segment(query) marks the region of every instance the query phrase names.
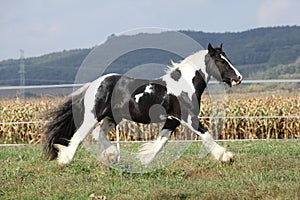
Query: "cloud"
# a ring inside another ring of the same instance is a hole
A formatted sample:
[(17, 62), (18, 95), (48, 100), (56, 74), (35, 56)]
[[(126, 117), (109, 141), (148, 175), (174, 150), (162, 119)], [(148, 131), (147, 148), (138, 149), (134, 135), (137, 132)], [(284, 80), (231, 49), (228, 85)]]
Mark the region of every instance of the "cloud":
[(277, 23), (279, 18), (283, 16), (290, 6), (290, 0), (283, 0), (285, 1), (279, 0), (263, 0), (258, 9), (256, 19), (257, 17), (257, 22), (259, 25), (263, 25), (271, 23)]
[(174, 30), (199, 30), (212, 32), (239, 31), (260, 26), (291, 25), (300, 24), (300, 15), (298, 10), (300, 7), (300, 0), (264, 0), (242, 1), (238, 0), (222, 1), (217, 2), (205, 0), (189, 0), (185, 1), (175, 0), (171, 1), (157, 0), (103, 1), (93, 0), (89, 1), (71, 0), (47, 0), (43, 1), (29, 0), (24, 1), (12, 0), (1, 0), (0, 13), (0, 46), (5, 48), (0, 48), (0, 60), (8, 58), (19, 58), (19, 49), (25, 49), (25, 57), (36, 56), (55, 51), (67, 49), (91, 47), (106, 39), (107, 36), (140, 27), (162, 27)]
[(280, 25), (295, 24), (299, 24), (300, 20), (300, 16), (298, 10), (300, 6), (300, 4), (298, 0), (263, 0), (259, 6), (257, 10), (256, 17), (256, 25), (259, 26), (275, 26)]

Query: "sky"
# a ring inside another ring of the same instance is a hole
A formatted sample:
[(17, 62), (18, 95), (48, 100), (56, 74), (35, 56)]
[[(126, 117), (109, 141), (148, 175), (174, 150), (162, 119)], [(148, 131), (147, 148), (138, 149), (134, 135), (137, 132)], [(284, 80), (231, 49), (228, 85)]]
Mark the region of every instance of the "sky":
[(32, 57), (58, 51), (82, 48), (89, 48), (101, 43), (109, 36), (113, 34), (117, 34), (134, 29), (146, 27), (155, 27), (173, 30), (189, 30), (209, 32), (238, 32), (260, 27), (264, 27), (288, 25), (300, 25), (300, 0), (251, 0), (247, 1), (235, 0), (117, 0), (88, 0), (84, 1), (80, 0), (0, 0), (0, 61), (11, 58), (16, 59), (20, 57), (20, 49), (24, 49), (24, 57)]

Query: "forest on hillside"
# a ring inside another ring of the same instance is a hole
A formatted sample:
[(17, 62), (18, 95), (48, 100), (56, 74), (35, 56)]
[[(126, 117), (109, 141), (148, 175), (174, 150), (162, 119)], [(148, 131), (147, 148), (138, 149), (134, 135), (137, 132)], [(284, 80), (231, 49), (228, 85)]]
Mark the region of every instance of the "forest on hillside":
[[(263, 79), (300, 78), (300, 26), (285, 26), (281, 27), (260, 28), (234, 33), (207, 33), (199, 31), (180, 31), (195, 40), (204, 47), (210, 42), (215, 46), (223, 43), (223, 49), (231, 60), (247, 79)], [(84, 49), (64, 50), (60, 52), (56, 52), (41, 56), (24, 59), (25, 69), (26, 85), (53, 84), (73, 83), (79, 68), (86, 57), (93, 50), (91, 49)], [(155, 49), (142, 49), (123, 55), (115, 60), (104, 73), (113, 72), (124, 74), (136, 66), (151, 63), (159, 63), (165, 65), (169, 65), (171, 60), (177, 61), (183, 58), (171, 53)], [(8, 59), (0, 62), (0, 85), (19, 85), (19, 73), (20, 59)], [(117, 40), (121, 42), (140, 39), (147, 34), (140, 34), (128, 36), (113, 36), (107, 38), (106, 44)], [(165, 42), (166, 33), (161, 33), (156, 35), (158, 42)], [(154, 71), (154, 77), (158, 73)]]

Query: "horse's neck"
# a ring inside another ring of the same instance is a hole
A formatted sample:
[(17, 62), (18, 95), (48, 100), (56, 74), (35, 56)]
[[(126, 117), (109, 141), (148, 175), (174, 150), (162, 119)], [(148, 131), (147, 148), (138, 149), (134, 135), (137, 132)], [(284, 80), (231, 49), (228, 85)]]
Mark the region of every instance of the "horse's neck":
[(208, 50), (201, 50), (187, 57), (183, 60), (183, 62), (187, 62), (191, 63), (198, 68), (201, 67), (199, 68), (205, 67), (205, 57), (208, 53)]
[[(198, 101), (200, 101), (201, 96), (204, 91), (206, 87), (206, 79), (208, 79), (204, 76), (207, 75), (202, 72), (202, 70), (196, 68), (192, 65), (190, 63), (186, 63), (185, 66), (181, 65), (182, 63), (174, 65), (177, 67), (170, 68), (167, 73), (162, 77), (159, 79), (167, 84), (167, 87), (175, 87), (171, 89), (175, 91), (179, 88), (180, 88), (185, 92), (189, 94), (190, 94), (190, 98), (192, 98), (191, 94), (196, 94)], [(171, 74), (175, 72), (180, 74), (181, 75), (177, 74), (175, 77)]]
[[(181, 88), (189, 94), (195, 93), (200, 102), (200, 98), (206, 87), (209, 76), (206, 71), (205, 58), (207, 54), (207, 50), (203, 50), (189, 56), (185, 59), (178, 63), (172, 63), (173, 66), (167, 70), (165, 75), (160, 78), (160, 80), (165, 81), (168, 86)], [(176, 88), (173, 90), (177, 90)]]
[(183, 68), (185, 67), (192, 68), (196, 71), (200, 71), (203, 79), (204, 79), (204, 81), (208, 82), (209, 78), (209, 76), (206, 70), (206, 66), (205, 59), (208, 52), (207, 50), (201, 50), (189, 56), (181, 62), (179, 68)]

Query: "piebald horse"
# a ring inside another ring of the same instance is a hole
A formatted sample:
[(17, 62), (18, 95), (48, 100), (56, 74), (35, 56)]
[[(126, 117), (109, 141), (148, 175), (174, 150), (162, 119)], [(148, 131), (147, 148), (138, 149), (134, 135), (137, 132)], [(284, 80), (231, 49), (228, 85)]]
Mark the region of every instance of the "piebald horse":
[(50, 160), (56, 159), (59, 164), (67, 164), (72, 160), (78, 147), (87, 136), (91, 132), (104, 148), (101, 155), (109, 155), (108, 159), (112, 162), (117, 162), (119, 157), (119, 152), (115, 146), (106, 138), (106, 134), (118, 125), (122, 119), (125, 119), (144, 124), (164, 122), (163, 128), (160, 130), (158, 138), (154, 141), (144, 144), (137, 155), (137, 158), (144, 164), (149, 164), (161, 150), (168, 140), (173, 131), (181, 124), (185, 125), (201, 138), (205, 147), (216, 160), (223, 162), (232, 161), (235, 154), (228, 151), (223, 147), (217, 144), (207, 129), (203, 127), (198, 118), (200, 107), (201, 96), (211, 77), (213, 77), (220, 82), (224, 82), (231, 86), (239, 85), (242, 81), (243, 77), (233, 65), (222, 49), (222, 46), (214, 48), (210, 43), (208, 49), (199, 51), (187, 57), (178, 63), (173, 63), (162, 77), (154, 80), (147, 80), (131, 78), (117, 74), (107, 74), (85, 85), (73, 93), (56, 109), (51, 112), (49, 116), (51, 120), (45, 125), (45, 130), (43, 134), (44, 146), (44, 150), (46, 157)]

